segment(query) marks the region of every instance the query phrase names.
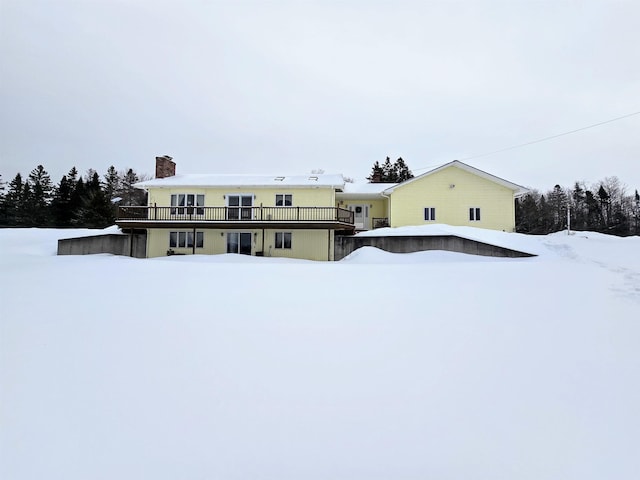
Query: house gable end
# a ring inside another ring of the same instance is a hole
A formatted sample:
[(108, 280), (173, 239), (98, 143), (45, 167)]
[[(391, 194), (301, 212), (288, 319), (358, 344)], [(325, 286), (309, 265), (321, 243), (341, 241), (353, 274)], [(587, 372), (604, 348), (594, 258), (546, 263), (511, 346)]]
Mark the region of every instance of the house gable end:
[(443, 171), (452, 168), (457, 168), (512, 190), (516, 196), (522, 195), (528, 191), (528, 189), (522, 186), (493, 175), (471, 166), (457, 160), (448, 163), (401, 183), (386, 189), (383, 193), (388, 195), (399, 189), (401, 189), (412, 183), (416, 182)]

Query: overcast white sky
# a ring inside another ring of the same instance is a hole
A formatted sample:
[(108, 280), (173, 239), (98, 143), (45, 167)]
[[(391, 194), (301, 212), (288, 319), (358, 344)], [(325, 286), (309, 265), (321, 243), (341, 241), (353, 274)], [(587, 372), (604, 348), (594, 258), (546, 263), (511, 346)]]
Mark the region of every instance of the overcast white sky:
[[(155, 155), (173, 155), (179, 173), (304, 173), (317, 168), (365, 179), (374, 161), (402, 156), (416, 174), (448, 161), (470, 157), (640, 111), (640, 1), (624, 1), (341, 1), (292, 1), (0, 0), (0, 172), (6, 181), (43, 163), (55, 182), (74, 165), (82, 172), (91, 167), (103, 174), (109, 165), (153, 174)], [(468, 160), (469, 164), (523, 185), (544, 190), (581, 179), (591, 183), (615, 174), (632, 190), (640, 187), (640, 114), (612, 123), (520, 149)]]

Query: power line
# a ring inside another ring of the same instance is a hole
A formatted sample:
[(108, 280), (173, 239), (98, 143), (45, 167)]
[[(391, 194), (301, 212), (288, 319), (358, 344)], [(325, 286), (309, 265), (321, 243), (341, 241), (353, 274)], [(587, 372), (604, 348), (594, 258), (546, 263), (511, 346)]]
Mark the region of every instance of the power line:
[[(640, 110), (632, 113), (583, 127), (562, 133), (549, 136), (539, 139), (488, 152), (463, 158), (459, 161), (464, 161), (491, 155), (502, 152), (515, 149), (549, 140), (581, 131), (599, 126), (605, 124), (613, 122), (636, 115), (640, 114)], [(423, 170), (432, 167), (418, 168), (417, 170)]]

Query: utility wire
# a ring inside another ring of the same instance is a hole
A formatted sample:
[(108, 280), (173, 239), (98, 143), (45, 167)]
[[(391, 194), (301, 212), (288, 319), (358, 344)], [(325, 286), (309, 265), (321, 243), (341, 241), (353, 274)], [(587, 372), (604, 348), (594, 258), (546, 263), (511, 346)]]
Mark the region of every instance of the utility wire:
[[(569, 131), (535, 140), (488, 152), (459, 159), (460, 161), (464, 161), (491, 155), (502, 152), (515, 149), (549, 140), (581, 131), (609, 123), (640, 114), (640, 110), (635, 112), (618, 117), (594, 124)], [(424, 170), (432, 167), (418, 168), (417, 170)]]

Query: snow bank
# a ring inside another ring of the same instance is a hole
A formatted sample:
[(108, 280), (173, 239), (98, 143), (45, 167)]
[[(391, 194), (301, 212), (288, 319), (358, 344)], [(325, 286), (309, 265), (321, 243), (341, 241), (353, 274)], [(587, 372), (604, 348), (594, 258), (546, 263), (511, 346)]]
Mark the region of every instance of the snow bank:
[(227, 256), (213, 257), (187, 256), (142, 260), (107, 255), (54, 257), (56, 238), (78, 235), (66, 230), (0, 230), (1, 303), (0, 332), (0, 479), (139, 479), (215, 478), (342, 479), (398, 478), (635, 479), (640, 468), (640, 348), (640, 277), (638, 241), (589, 234), (524, 238), (543, 253), (533, 259), (490, 259), (436, 251), (402, 255), (365, 248), (341, 262), (324, 263)]

